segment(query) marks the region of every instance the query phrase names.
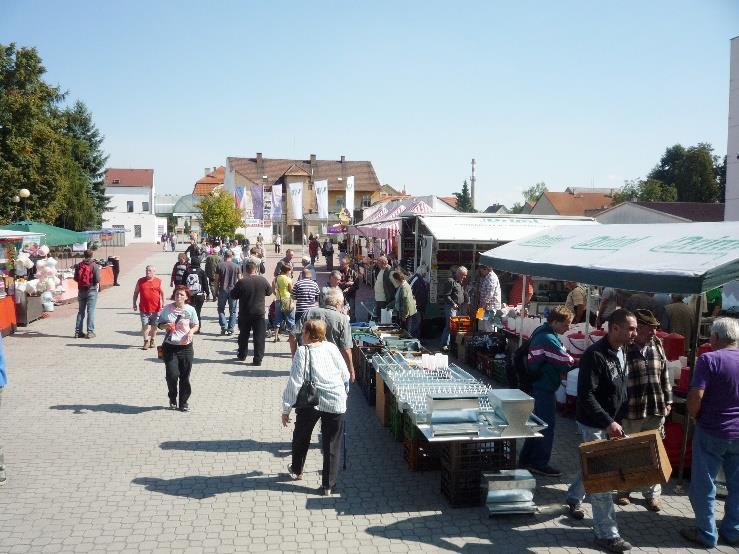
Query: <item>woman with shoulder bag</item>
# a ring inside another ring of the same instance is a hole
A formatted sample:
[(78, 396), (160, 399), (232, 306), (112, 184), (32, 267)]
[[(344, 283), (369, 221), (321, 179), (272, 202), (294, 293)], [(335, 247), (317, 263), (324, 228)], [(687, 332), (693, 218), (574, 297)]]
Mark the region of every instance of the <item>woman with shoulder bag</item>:
[(294, 318), (295, 308), (295, 304), (291, 296), (292, 284), (292, 268), (291, 264), (287, 263), (282, 266), (281, 274), (277, 276), (273, 284), (274, 293), (276, 297), (275, 318), (275, 333), (274, 342), (280, 342), (279, 334), (282, 321), (285, 321), (286, 332), (289, 334), (293, 327), (295, 322)]
[(328, 497), (335, 488), (339, 465), (342, 429), (350, 377), (348, 369), (340, 352), (334, 344), (326, 341), (326, 323), (321, 320), (309, 320), (304, 323), (302, 339), (304, 345), (298, 349), (293, 359), (291, 373), (282, 397), (282, 423), (285, 428), (290, 421), (291, 408), (295, 407), (296, 419), (292, 442), (292, 461), (287, 470), (295, 480), (301, 479), (313, 429), (317, 421), (321, 419), (323, 465), (322, 482), (319, 493)]
[(161, 313), (158, 322), (158, 327), (167, 331), (161, 348), (161, 356), (165, 363), (170, 409), (178, 409), (178, 383), (179, 385), (179, 409), (184, 412), (189, 411), (188, 401), (191, 394), (190, 377), (194, 355), (192, 343), (194, 334), (199, 330), (199, 321), (195, 308), (186, 303), (190, 297), (190, 290), (185, 285), (178, 285), (174, 292), (174, 303), (167, 305)]

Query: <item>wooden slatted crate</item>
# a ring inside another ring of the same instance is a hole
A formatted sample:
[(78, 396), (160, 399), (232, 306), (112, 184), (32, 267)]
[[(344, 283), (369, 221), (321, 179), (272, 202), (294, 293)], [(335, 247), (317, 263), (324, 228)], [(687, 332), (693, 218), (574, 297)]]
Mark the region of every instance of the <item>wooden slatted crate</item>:
[(666, 484), (670, 477), (672, 470), (667, 454), (658, 431), (646, 431), (632, 434), (626, 438), (586, 442), (579, 445), (583, 483), (587, 493), (600, 493), (618, 490), (624, 490), (656, 484)]

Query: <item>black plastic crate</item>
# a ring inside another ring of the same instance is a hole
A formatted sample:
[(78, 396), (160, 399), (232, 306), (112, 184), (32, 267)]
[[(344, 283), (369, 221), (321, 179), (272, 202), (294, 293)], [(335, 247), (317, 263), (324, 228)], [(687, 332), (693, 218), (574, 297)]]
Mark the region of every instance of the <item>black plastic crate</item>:
[(516, 461), (516, 440), (510, 440), (478, 441), (453, 442), (445, 443), (441, 452), (441, 460), (442, 466), (452, 472), (463, 471), (485, 471), (505, 469), (514, 469)]
[(481, 485), (481, 471), (477, 470), (462, 470), (452, 471), (442, 465), (441, 472), (441, 491), (452, 507), (479, 506), (483, 504), (485, 495)]
[(437, 446), (430, 443), (427, 439), (411, 440), (406, 438), (403, 443), (404, 448), (403, 453), (404, 459), (407, 464), (410, 471), (427, 471), (439, 469), (440, 465), (439, 451)]
[(409, 440), (425, 440), (424, 435), (419, 431), (417, 427), (413, 422), (409, 413), (404, 411), (403, 418), (403, 433), (404, 439)]

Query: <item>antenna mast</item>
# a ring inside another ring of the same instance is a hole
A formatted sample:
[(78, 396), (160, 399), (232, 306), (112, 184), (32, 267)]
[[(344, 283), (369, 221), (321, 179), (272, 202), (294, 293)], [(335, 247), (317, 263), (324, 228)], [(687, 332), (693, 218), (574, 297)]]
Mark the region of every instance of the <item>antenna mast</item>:
[(470, 185), (471, 183), (470, 192), (472, 200), (472, 205), (474, 209), (475, 203), (475, 194), (476, 172), (476, 162), (474, 158), (471, 161), (471, 172)]

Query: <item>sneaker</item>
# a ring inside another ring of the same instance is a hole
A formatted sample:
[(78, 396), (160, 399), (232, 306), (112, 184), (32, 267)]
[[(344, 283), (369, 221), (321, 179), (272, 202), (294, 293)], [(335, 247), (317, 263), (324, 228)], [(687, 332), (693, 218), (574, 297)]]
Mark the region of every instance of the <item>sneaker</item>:
[(723, 534), (721, 530), (719, 530), (718, 533), (719, 537), (719, 541), (722, 542), (727, 545), (732, 546), (739, 546), (739, 539), (732, 540), (727, 537)]
[(632, 545), (620, 537), (617, 537), (609, 539), (603, 539), (595, 538), (595, 545), (600, 548), (608, 552), (619, 553), (628, 551), (632, 549)]
[(227, 330), (226, 333), (227, 336), (229, 336), (233, 335), (233, 330)]
[(227, 332), (225, 328), (222, 328), (221, 331), (221, 335), (223, 336), (227, 334)]
[(96, 337), (96, 335), (94, 331), (88, 331), (86, 338), (91, 339)]
[(582, 506), (581, 502), (569, 502), (567, 503), (568, 507), (568, 515), (576, 520), (580, 520), (584, 519), (585, 515), (583, 509), (582, 511)]
[(292, 464), (289, 464), (287, 468), (288, 472), (293, 479), (296, 480), (302, 480), (303, 478), (303, 474), (301, 473), (296, 473), (292, 468)]
[(177, 408), (177, 404), (175, 403), (170, 402), (169, 405), (169, 409), (172, 410), (176, 410)]
[(321, 486), (318, 490), (318, 494), (322, 496), (331, 496), (332, 492), (331, 488)]
[(246, 355), (244, 354), (240, 354), (238, 352), (236, 357), (238, 361), (245, 361), (246, 359)]
[(616, 504), (620, 506), (626, 506), (630, 504), (631, 500), (628, 492), (619, 492), (615, 501)]
[(651, 499), (647, 499), (646, 502), (647, 508), (648, 510), (653, 512), (657, 512), (661, 511), (661, 503), (659, 499), (657, 498), (653, 498)]
[(147, 340), (145, 340), (143, 345), (142, 350), (148, 350), (150, 346), (149, 345), (149, 341)]
[(692, 527), (688, 528), (682, 528), (680, 531), (681, 536), (687, 540), (691, 542), (699, 545), (705, 548), (713, 548), (713, 546), (704, 541), (697, 529), (698, 528)]
[(81, 331), (77, 331), (77, 329), (74, 333), (74, 338), (81, 338), (83, 337), (83, 333)]
[(180, 411), (185, 412), (189, 412), (190, 410), (189, 405), (187, 404), (185, 404), (180, 407)]
[(253, 360), (252, 365), (255, 366), (260, 366), (262, 365), (262, 361)]
[(551, 466), (548, 465), (542, 468), (537, 468), (532, 466), (528, 466), (524, 468), (531, 472), (533, 474), (550, 477), (557, 477), (561, 476), (561, 471)]

